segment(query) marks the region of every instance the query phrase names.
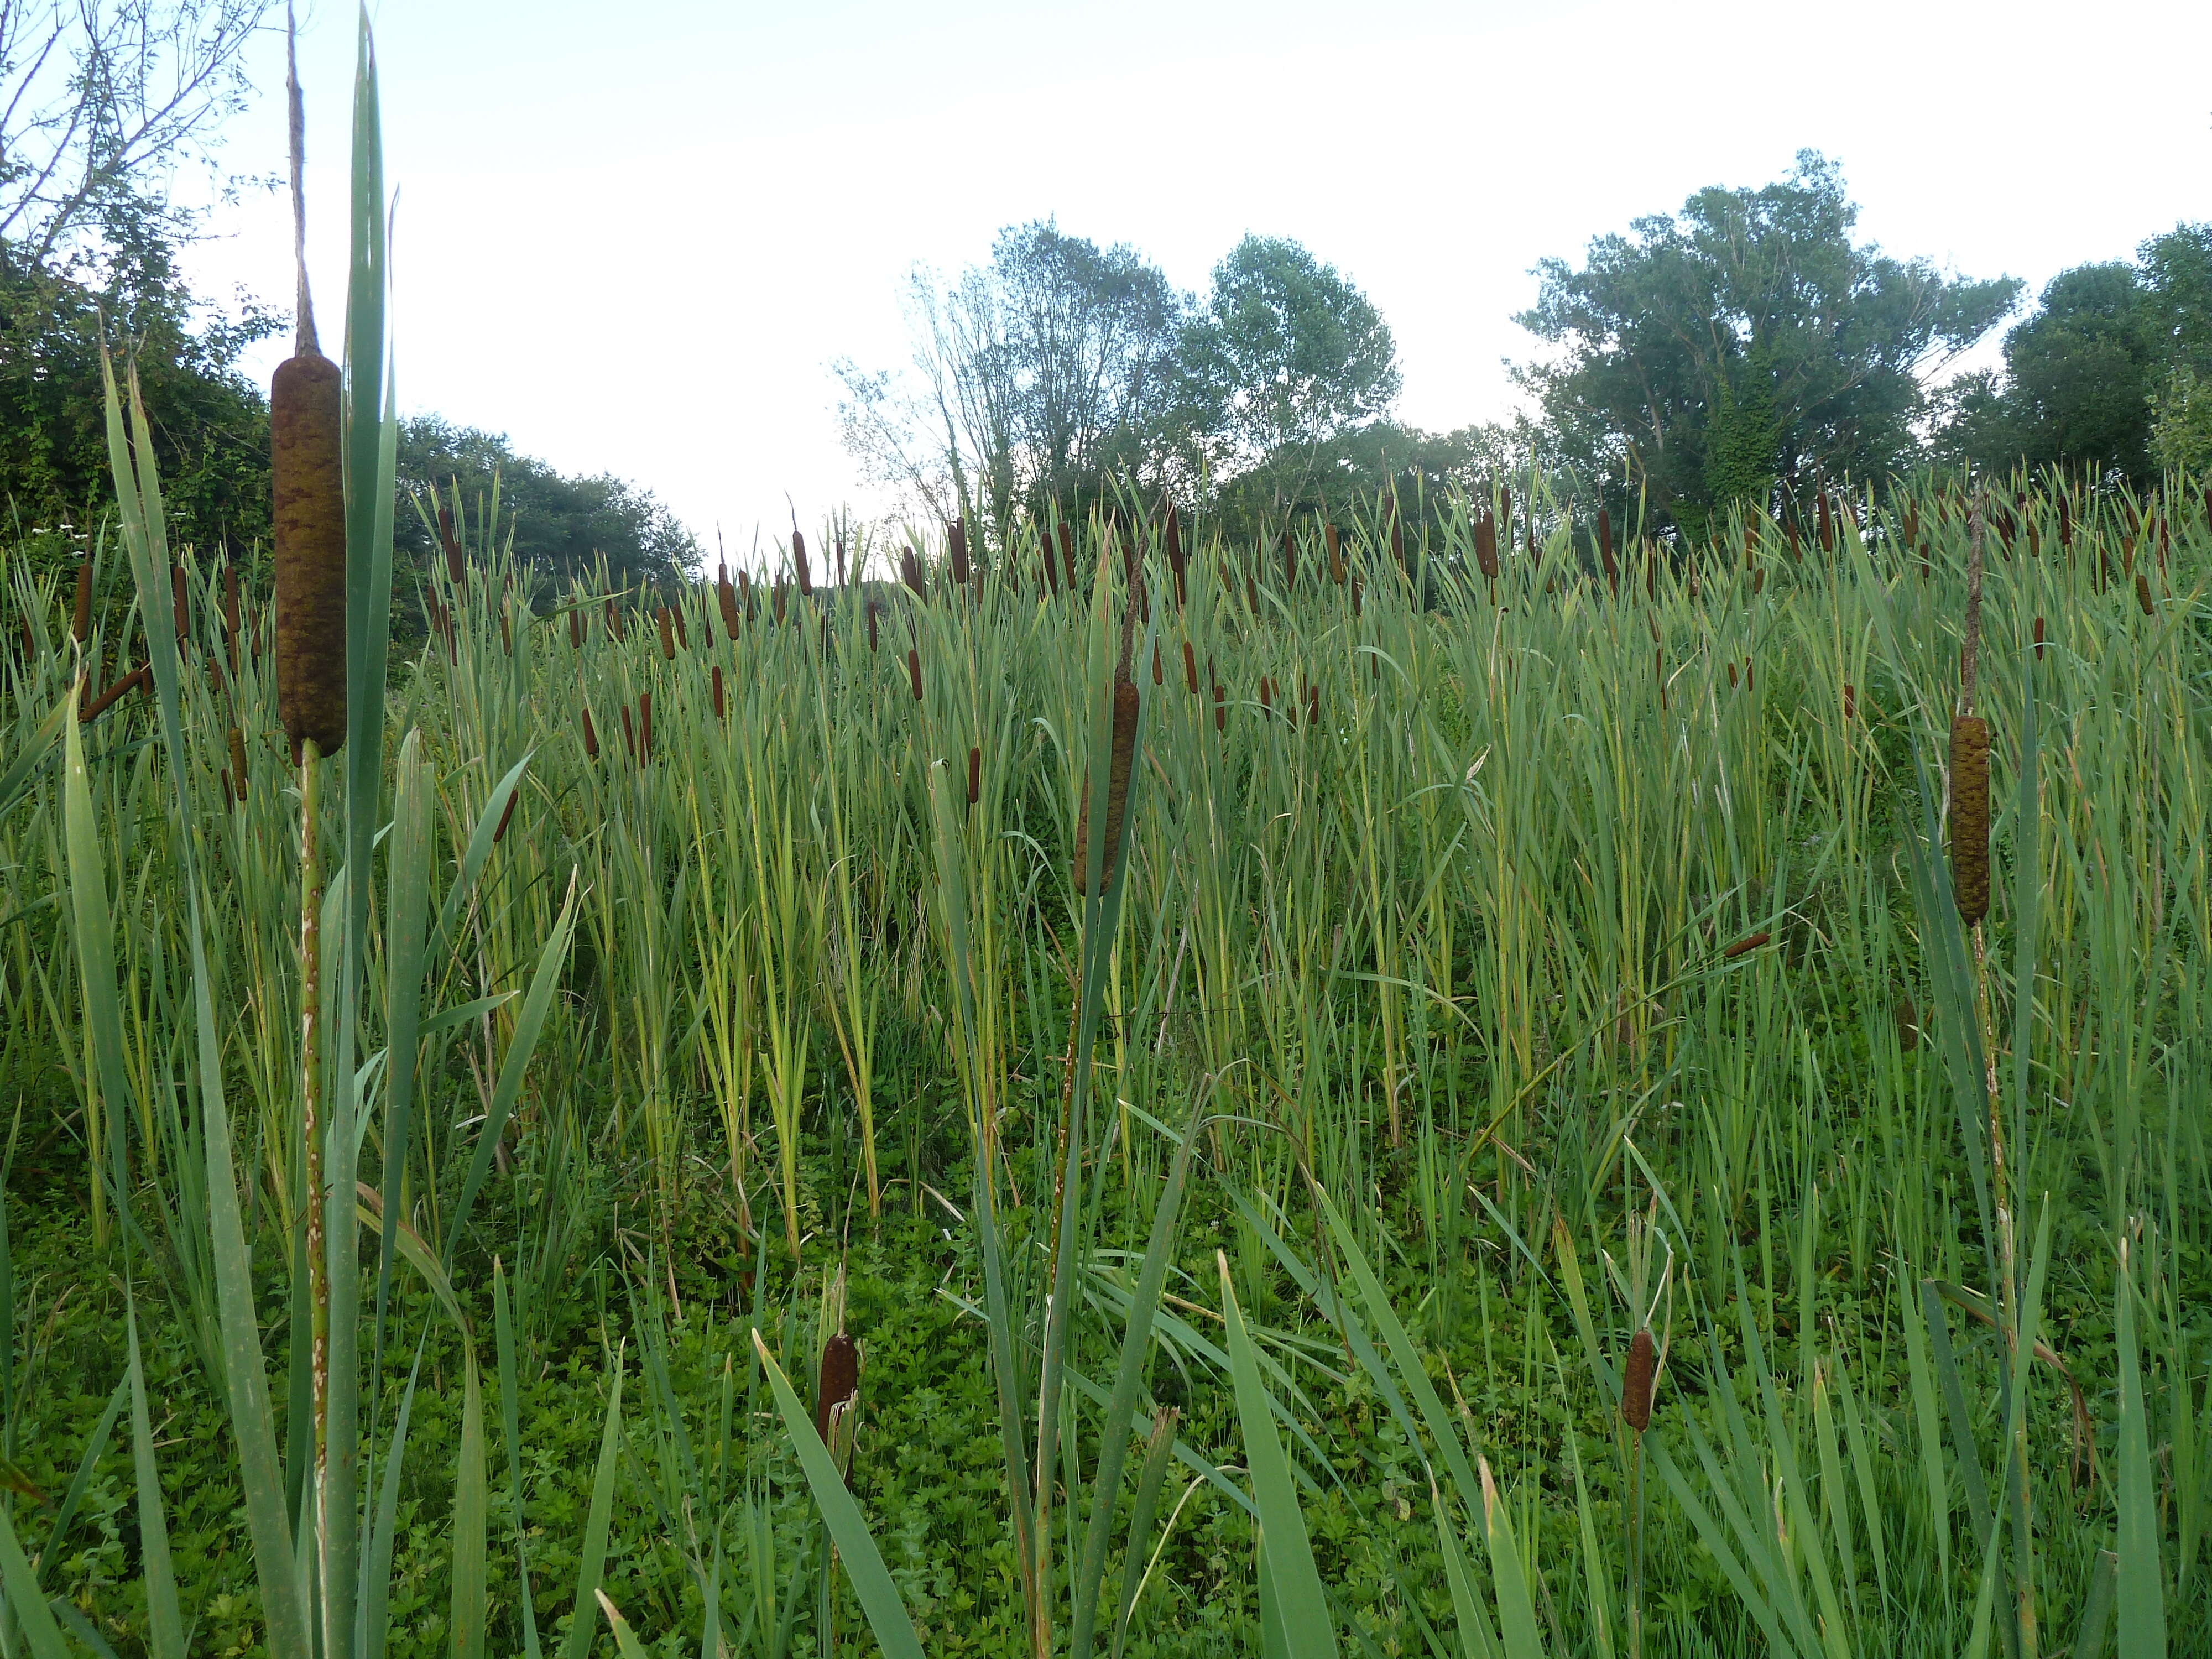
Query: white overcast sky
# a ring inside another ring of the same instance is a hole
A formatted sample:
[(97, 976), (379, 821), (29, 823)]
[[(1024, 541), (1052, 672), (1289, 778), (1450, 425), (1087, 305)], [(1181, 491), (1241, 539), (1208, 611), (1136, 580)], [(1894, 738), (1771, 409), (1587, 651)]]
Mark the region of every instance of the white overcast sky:
[[(692, 0), (387, 0), (372, 9), (382, 76), (388, 181), (398, 195), (395, 338), (401, 406), (496, 430), (566, 471), (611, 471), (657, 490), (711, 545), (719, 524), (736, 554), (788, 523), (787, 494), (806, 526), (841, 503), (872, 504), (836, 439), (833, 359), (892, 367), (907, 357), (899, 290), (916, 261), (950, 270), (981, 258), (999, 227), (1053, 215), (1065, 231), (1144, 249), (1178, 287), (1202, 291), (1212, 264), (1247, 231), (1296, 237), (1366, 290), (1395, 331), (1404, 374), (1403, 418), (1437, 429), (1505, 416), (1513, 401), (1500, 360), (1529, 349), (1510, 318), (1534, 298), (1531, 266), (1711, 184), (1763, 185), (1809, 146), (1840, 160), (1868, 237), (1970, 275), (2045, 279), (2212, 210), (2212, 3), (1948, 4), (1940, 0), (1817, 6), (1597, 1), (1553, 5), (1126, 0), (1117, 4), (692, 3)], [(345, 129), (356, 41), (351, 7), (316, 0), (302, 15), (301, 64), (308, 105), (311, 265), (325, 319), (343, 305)], [(289, 297), (289, 235), (282, 198), (261, 195), (217, 213), (193, 267), (204, 291)], [(271, 35), (252, 64), (264, 97), (228, 129), (223, 165), (266, 173), (283, 166), (282, 38)]]

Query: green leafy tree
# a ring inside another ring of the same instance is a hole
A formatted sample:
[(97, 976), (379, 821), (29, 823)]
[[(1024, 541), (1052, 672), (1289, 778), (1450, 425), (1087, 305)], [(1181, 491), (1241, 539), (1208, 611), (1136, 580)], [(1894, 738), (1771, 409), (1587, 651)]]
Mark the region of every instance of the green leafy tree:
[(1122, 480), (1157, 489), (1173, 449), (1167, 425), (1174, 416), (1172, 356), (1189, 303), (1145, 257), (1124, 244), (1103, 247), (1043, 221), (1000, 231), (988, 262), (948, 283), (921, 270), (911, 276), (908, 308), (914, 345), (912, 374), (864, 370), (848, 359), (835, 367), (845, 389), (839, 408), (847, 446), (874, 478), (899, 489), (908, 510), (944, 520), (967, 516), (999, 537), (1018, 519), (1054, 502), (1071, 513)]
[(1182, 427), (1192, 457), (1226, 485), (1231, 501), (1244, 513), (1278, 519), (1308, 497), (1355, 453), (1346, 441), (1387, 415), (1401, 386), (1394, 340), (1376, 307), (1356, 286), (1294, 240), (1248, 235), (1213, 270), (1208, 302), (1186, 329), (1182, 343)]
[[(398, 448), (398, 476), (403, 493), (450, 506), (457, 497), (468, 524), (481, 525), (496, 505), (497, 519), (489, 530), (501, 545), (510, 538), (518, 557), (550, 580), (590, 577), (602, 558), (616, 586), (667, 589), (682, 580), (702, 557), (696, 538), (653, 493), (609, 474), (566, 476), (542, 460), (516, 453), (507, 436), (453, 423), (436, 416), (420, 416), (402, 422)], [(394, 532), (399, 557), (420, 568), (437, 550), (434, 533), (404, 501)]]
[(159, 218), (125, 212), (111, 214), (103, 257), (77, 264), (76, 275), (33, 260), (21, 246), (0, 244), (0, 497), (15, 535), (69, 523), (84, 533), (111, 501), (100, 358), (102, 339), (137, 368), (154, 435), (173, 542), (243, 554), (268, 535), (268, 420), (264, 398), (238, 366), (248, 345), (285, 327), (288, 319), (246, 300), (233, 313), (210, 312), (187, 293)]
[(1628, 233), (1595, 239), (1580, 269), (1556, 258), (1540, 262), (1539, 302), (1516, 319), (1556, 352), (1515, 372), (1538, 404), (1556, 458), (1599, 485), (1618, 509), (1639, 497), (1658, 522), (1694, 539), (1730, 501), (1796, 491), (1818, 478), (1884, 477), (1917, 457), (1929, 377), (1984, 336), (2014, 304), (2018, 283), (1946, 278), (1926, 259), (1899, 260), (1852, 236), (1856, 216), (1837, 164), (1807, 150), (1787, 179), (1759, 190), (1709, 187), (1689, 198), (1680, 213), (1637, 219)]

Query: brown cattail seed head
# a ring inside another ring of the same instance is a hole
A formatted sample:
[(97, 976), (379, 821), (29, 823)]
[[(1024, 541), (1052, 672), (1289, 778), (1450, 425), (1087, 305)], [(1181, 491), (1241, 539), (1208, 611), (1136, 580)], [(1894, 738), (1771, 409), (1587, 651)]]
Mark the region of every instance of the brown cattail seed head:
[(1855, 689), (1852, 684), (1846, 682), (1844, 686), (1842, 703), (1844, 718), (1847, 722), (1855, 717)]
[(1156, 638), (1151, 650), (1152, 678), (1156, 686), (1164, 684), (1164, 674), (1162, 659), (1159, 645)]
[(89, 634), (93, 595), (93, 566), (88, 557), (80, 563), (76, 575), (71, 636), (80, 646), (86, 641)]
[(1824, 487), (1818, 496), (1818, 523), (1820, 539), (1824, 554), (1833, 554), (1835, 543), (1835, 535), (1830, 501)]
[(981, 779), (981, 747), (971, 745), (968, 757), (968, 804), (972, 806), (979, 803)]
[(876, 602), (869, 601), (865, 611), (868, 647), (872, 653), (878, 649), (878, 621), (879, 607)]
[(242, 803), (246, 796), (248, 779), (247, 758), (241, 731), (234, 725), (227, 731), (227, 745), (231, 764), (230, 769), (237, 799)]
[(240, 605), (239, 578), (235, 564), (227, 561), (224, 567), (224, 592), (223, 609), (226, 645), (232, 673), (235, 677), (240, 666)]
[(572, 606), (568, 611), (568, 629), (572, 648), (580, 649), (583, 643), (583, 625), (580, 609)]
[(1190, 641), (1186, 639), (1182, 643), (1182, 648), (1188, 689), (1192, 695), (1196, 695), (1200, 689), (1194, 649)]
[(1614, 551), (1608, 510), (1601, 507), (1597, 516), (1597, 533), (1603, 568), (1612, 591), (1617, 597), (1619, 586), (1619, 570)]
[(803, 534), (794, 528), (792, 541), (793, 564), (798, 588), (801, 596), (811, 596), (812, 590), (811, 571)]
[(1737, 960), (1771, 942), (1771, 933), (1761, 930), (1733, 943), (1724, 949), (1723, 955), (1724, 960)]
[(2148, 617), (2154, 615), (2154, 605), (2147, 575), (2144, 572), (2137, 571), (2135, 579), (2135, 591), (2140, 610)]
[(1638, 1436), (1648, 1431), (1650, 1420), (1656, 1370), (1656, 1347), (1649, 1328), (1639, 1328), (1632, 1341), (1624, 1375), (1621, 1408), (1622, 1419)]
[(1951, 783), (1950, 836), (1955, 902), (1961, 919), (1969, 927), (1979, 923), (1988, 912), (1990, 896), (1989, 845), (1990, 812), (1989, 779), (1990, 738), (1986, 722), (1979, 718), (1962, 715), (1953, 720), (1950, 748)]
[(456, 535), (453, 516), (450, 507), (441, 505), (437, 511), (438, 532), (450, 580), (456, 587), (462, 584), (464, 575), (461, 545)]
[(927, 599), (927, 589), (918, 554), (910, 545), (901, 551), (901, 578), (918, 599)]
[(817, 1436), (827, 1444), (830, 1437), (832, 1415), (837, 1407), (848, 1406), (858, 1394), (859, 1358), (857, 1345), (850, 1336), (842, 1331), (830, 1337), (823, 1350), (818, 1375), (816, 1405), (816, 1426)]
[(711, 672), (711, 690), (712, 704), (717, 720), (726, 719), (726, 700), (722, 667), (719, 664), (713, 666)]
[(726, 568), (718, 568), (716, 587), (718, 605), (727, 637), (734, 641), (739, 633), (741, 618), (736, 590), (727, 577)]
[(495, 846), (503, 839), (514, 814), (520, 793), (519, 787), (510, 792), (495, 829), (493, 842)]
[(1486, 580), (1496, 580), (1500, 569), (1495, 522), (1491, 514), (1486, 510), (1475, 526), (1475, 546), (1479, 568)]
[(922, 700), (923, 693), (921, 667), (918, 649), (910, 647), (907, 654), (907, 659), (913, 697), (918, 702)]
[(1227, 702), (1225, 690), (1218, 682), (1212, 685), (1217, 732), (1225, 732)]
[(599, 757), (599, 745), (588, 704), (582, 709), (582, 731), (583, 741), (587, 760), (595, 762)]
[(787, 619), (789, 582), (780, 578), (775, 584), (773, 591), (773, 615), (775, 624), (782, 626)]
[(1110, 882), (1122, 836), (1140, 702), (1137, 687), (1124, 671), (1117, 674), (1114, 688), (1104, 842), (1100, 889), (1087, 889), (1091, 798), (1086, 778), (1072, 866), (1077, 891), (1090, 896), (1103, 891), (1103, 884)]
[(2033, 639), (2037, 659), (2041, 660), (2044, 655), (2046, 641), (2045, 618), (2039, 614), (2033, 619)]
[(284, 730), (296, 744), (312, 740), (325, 756), (343, 746), (347, 724), (346, 551), (341, 428), (341, 370), (317, 351), (298, 353), (280, 364), (271, 382), (270, 408), (278, 706)]
[(957, 585), (966, 586), (969, 579), (969, 563), (964, 519), (956, 519), (951, 525), (948, 534), (949, 553), (954, 581)]
[(1079, 590), (1073, 532), (1070, 526), (1064, 519), (1056, 525), (1057, 538), (1064, 569), (1066, 586), (1072, 593)]
[(1295, 590), (1297, 570), (1296, 538), (1292, 530), (1286, 528), (1282, 532), (1280, 545), (1285, 573), (1285, 592)]
[(656, 619), (665, 659), (672, 659), (677, 652), (671, 613), (668, 606), (663, 605), (657, 608)]

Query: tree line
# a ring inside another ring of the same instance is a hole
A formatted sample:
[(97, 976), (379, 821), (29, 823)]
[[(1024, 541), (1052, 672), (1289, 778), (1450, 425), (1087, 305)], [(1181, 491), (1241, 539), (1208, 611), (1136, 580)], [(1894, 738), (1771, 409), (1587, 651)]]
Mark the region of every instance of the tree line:
[[(2062, 272), (2022, 315), (2020, 282), (1954, 276), (1863, 240), (1839, 166), (1808, 150), (1785, 178), (1757, 189), (1716, 186), (1536, 268), (1536, 301), (1517, 318), (1535, 349), (1511, 370), (1526, 406), (1510, 419), (1431, 433), (1400, 420), (1398, 349), (1380, 309), (1346, 275), (1292, 239), (1247, 234), (1214, 266), (1204, 294), (1180, 292), (1143, 252), (1034, 222), (1000, 231), (985, 261), (950, 278), (918, 270), (906, 286), (911, 361), (895, 368), (836, 362), (840, 428), (860, 471), (910, 520), (968, 522), (986, 541), (1115, 496), (1174, 501), (1234, 534), (1265, 534), (1298, 514), (1340, 516), (1386, 492), (1412, 502), (1533, 471), (1643, 532), (1689, 544), (1743, 503), (1783, 512), (1821, 485), (1883, 480), (1924, 467), (2001, 471), (2022, 464), (2131, 484), (2212, 467), (2212, 225), (2182, 223), (2121, 259)], [(248, 298), (219, 307), (188, 290), (176, 254), (202, 228), (163, 187), (186, 160), (210, 161), (223, 120), (250, 98), (240, 58), (269, 0), (19, 0), (0, 6), (0, 533), (34, 561), (75, 558), (108, 500), (100, 344), (125, 345), (144, 388), (177, 540), (252, 561), (267, 539), (267, 403), (240, 364), (289, 319)], [(565, 475), (492, 434), (428, 416), (405, 422), (398, 460), (405, 485), (501, 507), (497, 533), (556, 578), (605, 564), (623, 583), (669, 584), (699, 562), (698, 540), (650, 490), (609, 475)], [(398, 517), (403, 558), (427, 558), (436, 538), (404, 502)], [(2009, 318), (2000, 368), (1951, 372)]]
[(897, 489), (909, 514), (979, 524), (988, 534), (1124, 491), (1207, 512), (1232, 533), (1263, 533), (1297, 514), (1337, 514), (1387, 491), (1406, 501), (1536, 471), (1623, 523), (1689, 545), (1745, 504), (1784, 513), (1824, 485), (1883, 481), (1929, 466), (2001, 471), (2021, 464), (2130, 484), (2212, 465), (2212, 226), (2185, 224), (2142, 245), (2136, 259), (2065, 271), (2003, 337), (2003, 367), (1952, 374), (1960, 359), (2021, 310), (2022, 283), (1953, 275), (1863, 240), (1838, 164), (1807, 150), (1784, 179), (1757, 189), (1713, 186), (1589, 243), (1583, 258), (1540, 261), (1536, 302), (1516, 319), (1540, 349), (1510, 369), (1528, 407), (1510, 420), (1426, 433), (1395, 417), (1401, 374), (1389, 325), (1354, 284), (1294, 240), (1248, 235), (1215, 269), (1205, 295), (1180, 294), (1138, 250), (1072, 236), (1048, 220), (1002, 230), (988, 261), (950, 280), (917, 270), (908, 283), (913, 362), (896, 372), (839, 363), (845, 441), (872, 479)]

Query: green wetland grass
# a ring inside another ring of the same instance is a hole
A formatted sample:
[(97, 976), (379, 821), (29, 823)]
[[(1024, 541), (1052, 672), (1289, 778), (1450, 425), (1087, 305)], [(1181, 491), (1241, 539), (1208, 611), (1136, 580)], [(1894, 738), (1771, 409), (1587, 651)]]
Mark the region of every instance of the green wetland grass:
[[(490, 502), (447, 501), (418, 647), (387, 647), (392, 491), (374, 67), (365, 59), (356, 116), (354, 282), (346, 312), (345, 744), (303, 764), (284, 742), (266, 606), (187, 550), (169, 549), (126, 373), (112, 403), (119, 514), (76, 587), (9, 568), (0, 759), (0, 1066), (9, 1121), (0, 1260), (0, 1652), (677, 1654), (2093, 1655), (2203, 1652), (2212, 980), (2212, 526), (2195, 487), (2139, 499), (2031, 478), (1836, 493), (1785, 524), (1753, 514), (1686, 554), (1571, 520), (1541, 480), (1238, 546), (1133, 502), (988, 550), (951, 536), (789, 545), (777, 568), (654, 596), (549, 584), (506, 556)], [(313, 1023), (303, 1022), (302, 900), (319, 939)]]

